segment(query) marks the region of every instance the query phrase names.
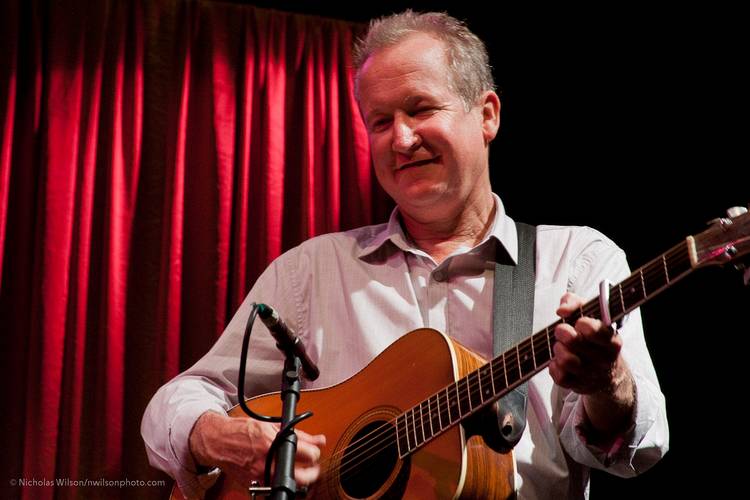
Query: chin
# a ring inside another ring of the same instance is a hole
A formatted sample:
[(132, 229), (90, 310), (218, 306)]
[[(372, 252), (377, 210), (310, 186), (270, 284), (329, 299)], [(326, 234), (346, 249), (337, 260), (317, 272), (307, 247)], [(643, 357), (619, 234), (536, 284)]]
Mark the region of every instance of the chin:
[(433, 185), (414, 185), (409, 187), (409, 189), (403, 190), (398, 198), (394, 198), (400, 206), (411, 206), (417, 208), (425, 208), (434, 207), (446, 202), (449, 198), (450, 194), (444, 185)]

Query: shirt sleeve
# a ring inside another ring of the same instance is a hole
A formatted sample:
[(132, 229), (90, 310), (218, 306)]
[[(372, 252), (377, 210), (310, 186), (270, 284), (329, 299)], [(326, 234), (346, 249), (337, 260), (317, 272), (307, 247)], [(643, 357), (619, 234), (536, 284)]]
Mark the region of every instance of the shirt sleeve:
[[(189, 448), (188, 440), (194, 424), (203, 413), (211, 410), (225, 415), (238, 402), (237, 385), (241, 347), (246, 324), (254, 302), (264, 302), (274, 307), (291, 327), (297, 329), (298, 311), (293, 282), (296, 268), (293, 249), (272, 263), (260, 277), (220, 337), (208, 353), (190, 368), (177, 376), (158, 390), (147, 406), (141, 424), (141, 432), (150, 464), (162, 470), (174, 478), (183, 495), (189, 498), (201, 498), (218, 477), (218, 469), (205, 474), (199, 473)], [(283, 363), (283, 359), (270, 335), (265, 332), (261, 322), (256, 320), (251, 336), (245, 380), (246, 397), (277, 390)]]
[[(582, 396), (566, 390), (560, 420), (560, 439), (565, 450), (576, 462), (623, 477), (635, 476), (653, 466), (668, 450), (669, 433), (665, 403), (645, 340), (640, 310), (636, 309), (624, 318), (619, 329), (623, 342), (622, 355), (631, 371), (635, 384), (635, 410), (628, 430), (616, 439), (612, 446), (607, 449), (602, 449), (588, 443), (586, 439), (588, 421), (585, 414)], [(573, 262), (568, 283), (568, 290), (586, 299), (598, 296), (598, 287), (601, 280), (607, 279), (616, 284), (629, 276), (630, 272), (624, 253), (611, 241), (599, 233), (589, 228), (581, 228), (588, 240)]]

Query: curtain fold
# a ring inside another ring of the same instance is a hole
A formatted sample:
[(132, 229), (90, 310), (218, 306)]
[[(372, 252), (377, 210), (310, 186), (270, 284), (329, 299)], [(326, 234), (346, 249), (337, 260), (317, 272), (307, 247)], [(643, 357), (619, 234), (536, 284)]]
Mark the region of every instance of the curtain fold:
[[(362, 27), (345, 22), (216, 2), (148, 1), (55, 2), (15, 0), (6, 5), (0, 25), (0, 261), (1, 363), (11, 403), (1, 418), (8, 448), (1, 461), (10, 478), (21, 480), (152, 480), (165, 478), (147, 465), (139, 431), (140, 417), (149, 398), (161, 384), (198, 359), (213, 343), (261, 271), (281, 252), (312, 236), (385, 220), (391, 205), (371, 176), (368, 142), (353, 95), (350, 45)], [(3, 498), (103, 498), (162, 497), (166, 489), (145, 485), (9, 486), (5, 482)]]

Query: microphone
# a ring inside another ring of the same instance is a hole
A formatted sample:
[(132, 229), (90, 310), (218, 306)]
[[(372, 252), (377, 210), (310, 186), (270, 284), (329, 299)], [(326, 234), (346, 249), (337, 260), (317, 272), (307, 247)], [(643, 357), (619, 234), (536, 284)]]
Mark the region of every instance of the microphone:
[(285, 352), (294, 354), (300, 359), (303, 372), (308, 380), (313, 381), (319, 377), (319, 369), (308, 356), (303, 342), (297, 337), (293, 330), (286, 325), (275, 310), (266, 304), (258, 303), (258, 314), (263, 322), (269, 330), (276, 341), (279, 348)]

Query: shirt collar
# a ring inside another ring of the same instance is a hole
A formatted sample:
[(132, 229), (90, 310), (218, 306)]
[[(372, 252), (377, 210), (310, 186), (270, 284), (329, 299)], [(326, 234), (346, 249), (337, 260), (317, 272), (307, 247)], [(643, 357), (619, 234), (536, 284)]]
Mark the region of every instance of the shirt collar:
[[(506, 254), (514, 263), (517, 263), (518, 245), (516, 227), (514, 221), (506, 214), (501, 199), (493, 193), (493, 198), (496, 210), (490, 229), (480, 243), (472, 249), (466, 249), (464, 253), (473, 252), (486, 254), (488, 259), (497, 262), (503, 262)], [(364, 242), (358, 253), (358, 258), (365, 259), (380, 250), (385, 251), (398, 249), (419, 255), (426, 255), (423, 251), (412, 244), (406, 236), (400, 222), (398, 206), (392, 211), (388, 222), (381, 231), (374, 234), (369, 240)]]

